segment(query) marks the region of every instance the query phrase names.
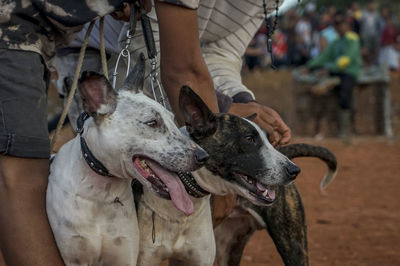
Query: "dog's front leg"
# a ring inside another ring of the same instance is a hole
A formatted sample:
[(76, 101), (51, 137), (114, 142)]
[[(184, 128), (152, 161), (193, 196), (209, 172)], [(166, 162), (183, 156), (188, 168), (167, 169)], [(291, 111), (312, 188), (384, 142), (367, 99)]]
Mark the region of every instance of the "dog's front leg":
[[(270, 206), (257, 206), (242, 198), (240, 198), (235, 211), (243, 211), (239, 214), (231, 215), (227, 218), (216, 228), (215, 233), (217, 248), (217, 261), (219, 266), (239, 266), (243, 251), (248, 241), (256, 230), (266, 229), (272, 238), (281, 257), (286, 266), (308, 266), (307, 234), (304, 208), (300, 196), (294, 183), (290, 184), (276, 189), (277, 197), (274, 203)], [(260, 227), (260, 224), (248, 210), (252, 210), (257, 217), (262, 219), (266, 227)]]
[(230, 215), (215, 229), (216, 249), (217, 247), (216, 260), (218, 266), (239, 266), (242, 257), (243, 251), (248, 241), (255, 231), (260, 228), (252, 215), (240, 208), (236, 207)]
[(286, 186), (282, 187), (281, 186), (277, 192), (278, 197), (272, 206), (262, 207), (260, 215), (261, 215), (266, 225), (267, 230), (274, 242), (286, 266), (308, 266), (308, 260), (307, 233), (304, 208), (301, 198), (294, 183), (292, 183)]

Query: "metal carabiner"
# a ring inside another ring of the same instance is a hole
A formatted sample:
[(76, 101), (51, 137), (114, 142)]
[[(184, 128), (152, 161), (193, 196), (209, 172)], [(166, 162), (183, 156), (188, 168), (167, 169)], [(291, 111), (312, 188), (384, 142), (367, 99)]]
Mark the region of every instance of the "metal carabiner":
[(125, 77), (127, 77), (130, 71), (131, 53), (130, 55), (129, 47), (132, 39), (136, 30), (136, 26), (140, 13), (140, 4), (138, 0), (136, 1), (131, 3), (130, 10), (131, 11), (130, 18), (130, 26), (127, 32), (126, 37), (126, 41), (125, 46), (121, 51), (118, 56), (114, 70), (112, 76), (113, 76), (112, 85), (115, 90), (115, 88), (118, 74), (118, 69), (120, 62), (121, 58), (123, 57), (127, 59), (127, 68)]
[(151, 64), (150, 78), (150, 82), (152, 90), (154, 100), (158, 102), (157, 96), (155, 90), (157, 88), (159, 90), (161, 99), (161, 102), (165, 108), (166, 106), (165, 98), (164, 96), (162, 86), (158, 78), (157, 65), (157, 60), (155, 56), (154, 58), (150, 60)]
[(131, 58), (129, 48), (130, 43), (133, 36), (131, 33), (130, 28), (127, 32), (126, 36), (127, 38), (125, 46), (121, 51), (118, 56), (115, 66), (112, 76), (113, 76), (112, 85), (115, 90), (116, 82), (117, 82), (118, 70), (121, 58), (123, 57), (127, 59), (127, 66), (126, 73), (125, 77), (127, 77), (130, 71), (130, 66)]

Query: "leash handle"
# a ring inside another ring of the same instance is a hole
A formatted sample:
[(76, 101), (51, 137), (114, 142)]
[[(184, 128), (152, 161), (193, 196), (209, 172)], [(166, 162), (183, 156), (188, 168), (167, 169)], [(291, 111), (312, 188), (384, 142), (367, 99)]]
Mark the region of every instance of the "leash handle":
[(143, 14), (141, 16), (141, 21), (143, 32), (147, 50), (148, 57), (149, 59), (153, 59), (157, 56), (157, 52), (154, 39), (153, 33), (150, 21), (150, 19), (147, 15)]

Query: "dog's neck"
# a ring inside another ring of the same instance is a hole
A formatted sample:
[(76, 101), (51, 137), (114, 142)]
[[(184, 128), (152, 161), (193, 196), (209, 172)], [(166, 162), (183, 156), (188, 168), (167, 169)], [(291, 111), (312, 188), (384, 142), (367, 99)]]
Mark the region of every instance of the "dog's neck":
[[(117, 197), (120, 202), (131, 200), (130, 179), (124, 178), (110, 177), (102, 176), (94, 172), (87, 164), (83, 157), (80, 146), (80, 140), (78, 136), (66, 144), (59, 150), (51, 167), (51, 175), (60, 175), (57, 179), (52, 180), (52, 182), (57, 182), (59, 187), (64, 189), (68, 193), (70, 193), (88, 200), (96, 201), (113, 202)], [(58, 164), (63, 164), (65, 167), (57, 167)], [(90, 141), (88, 141), (88, 145), (90, 146)]]
[(176, 208), (173, 204), (171, 200), (164, 199), (160, 197), (146, 187), (144, 185), (143, 190), (143, 194), (140, 201), (140, 204), (144, 204), (155, 212), (161, 217), (165, 219), (171, 220), (192, 219), (196, 217), (202, 213), (204, 209), (209, 207), (210, 195), (201, 198), (197, 198), (190, 196), (194, 206), (194, 213), (189, 216), (187, 216)]
[(215, 174), (211, 171), (205, 167), (203, 167), (193, 172), (192, 173), (192, 174), (198, 184), (199, 185), (204, 189), (215, 195), (237, 194), (237, 189), (230, 183), (226, 181), (220, 176)]

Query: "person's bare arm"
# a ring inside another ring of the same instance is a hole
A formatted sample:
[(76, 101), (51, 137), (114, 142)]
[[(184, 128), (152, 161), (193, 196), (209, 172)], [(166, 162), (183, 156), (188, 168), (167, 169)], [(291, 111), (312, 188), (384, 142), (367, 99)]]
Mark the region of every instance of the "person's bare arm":
[[(0, 155), (0, 249), (3, 254), (3, 258), (7, 266), (46, 266), (50, 265), (55, 266), (60, 266), (64, 264), (59, 253), (47, 218), (45, 197), (49, 172), (49, 159), (34, 159)], [(2, 262), (0, 258), (0, 266)]]
[(203, 100), (213, 112), (218, 112), (218, 106), (212, 80), (204, 61), (200, 47), (197, 18), (197, 11), (170, 4), (161, 2), (156, 2), (156, 10), (159, 24), (160, 34), (161, 64), (161, 76), (164, 88), (166, 92), (172, 108), (176, 116), (178, 123), (182, 125), (183, 120), (179, 110), (179, 106), (178, 101), (180, 88), (184, 85), (190, 86)]

